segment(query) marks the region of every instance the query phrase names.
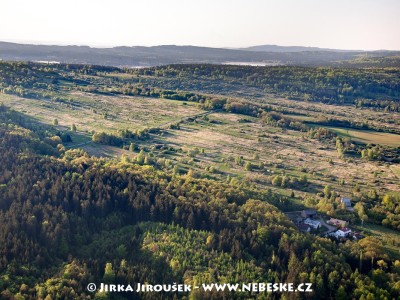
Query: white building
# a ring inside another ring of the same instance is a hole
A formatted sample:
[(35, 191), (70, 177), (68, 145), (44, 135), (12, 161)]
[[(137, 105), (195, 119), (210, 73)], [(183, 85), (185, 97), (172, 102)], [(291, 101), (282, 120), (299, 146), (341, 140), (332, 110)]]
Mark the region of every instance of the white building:
[(333, 233), (333, 235), (337, 238), (343, 238), (348, 236), (352, 232), (351, 229), (347, 228), (344, 228), (340, 229)]
[(316, 220), (313, 220), (309, 218), (308, 218), (304, 220), (304, 224), (306, 224), (315, 229), (317, 229), (321, 227), (321, 222)]

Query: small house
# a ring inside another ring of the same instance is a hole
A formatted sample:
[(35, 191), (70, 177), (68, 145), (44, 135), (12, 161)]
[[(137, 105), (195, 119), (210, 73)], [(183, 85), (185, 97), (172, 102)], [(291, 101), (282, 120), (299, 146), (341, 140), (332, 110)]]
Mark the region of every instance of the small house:
[(304, 224), (308, 225), (314, 229), (319, 229), (321, 226), (321, 222), (316, 220), (313, 220), (309, 218), (308, 218), (304, 220)]
[(333, 225), (337, 227), (338, 227), (342, 228), (347, 226), (347, 222), (346, 221), (333, 218), (332, 218), (326, 222), (329, 223), (327, 224)]
[(304, 218), (311, 218), (311, 219), (317, 216), (317, 213), (315, 209), (307, 209), (309, 210), (304, 210), (301, 212), (301, 216)]
[(334, 234), (336, 238), (340, 238), (347, 237), (352, 232), (351, 229), (345, 227), (345, 228), (340, 229), (335, 232)]
[(287, 217), (294, 223), (297, 225), (298, 224), (303, 223), (304, 217), (303, 219), (300, 215), (300, 213), (294, 212), (289, 212), (291, 213), (286, 213)]
[(303, 218), (301, 217), (297, 217), (292, 221), (296, 224), (299, 224), (303, 222)]
[(297, 226), (300, 231), (303, 232), (307, 232), (309, 233), (311, 229), (309, 228), (311, 227), (305, 224), (298, 224), (298, 226)]

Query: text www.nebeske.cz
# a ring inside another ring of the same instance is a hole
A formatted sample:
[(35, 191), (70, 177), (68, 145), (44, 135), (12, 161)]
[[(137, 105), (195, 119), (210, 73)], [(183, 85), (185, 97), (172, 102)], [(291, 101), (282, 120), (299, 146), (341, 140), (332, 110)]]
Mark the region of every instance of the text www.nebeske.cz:
[[(157, 284), (155, 285), (138, 283), (133, 285), (109, 284), (101, 283), (98, 292), (138, 292), (136, 293), (144, 292), (190, 292), (199, 289), (205, 291), (217, 291), (225, 292), (223, 291), (234, 292), (312, 292), (312, 283), (301, 283), (297, 285), (290, 283), (247, 283), (237, 284), (226, 283), (222, 284), (214, 283), (197, 285), (177, 284)], [(94, 283), (90, 283), (87, 287), (87, 291), (94, 292), (98, 289)]]

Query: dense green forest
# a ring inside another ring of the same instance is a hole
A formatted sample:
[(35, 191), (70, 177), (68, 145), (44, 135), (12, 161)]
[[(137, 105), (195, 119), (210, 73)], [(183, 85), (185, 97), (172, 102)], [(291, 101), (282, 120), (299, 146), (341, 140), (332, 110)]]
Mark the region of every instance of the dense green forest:
[[(239, 282), (245, 281), (294, 282), (312, 282), (314, 290), (313, 294), (284, 294), (287, 299), (316, 298), (349, 299), (398, 298), (400, 294), (399, 277), (400, 264), (385, 253), (374, 237), (338, 245), (335, 241), (298, 232), (287, 218), (273, 205), (276, 201), (274, 194), (260, 195), (249, 188), (222, 184), (203, 179), (196, 179), (189, 175), (172, 175), (125, 160), (117, 162), (94, 158), (79, 150), (65, 150), (57, 133), (1, 105), (0, 112), (0, 161), (0, 223), (0, 283), (2, 299), (84, 299), (95, 296), (84, 290), (87, 282), (184, 282)], [(107, 295), (97, 294), (97, 298), (159, 298), (154, 294), (120, 294)], [(193, 299), (210, 298), (219, 299), (223, 295), (216, 292), (208, 295), (192, 294)], [(242, 298), (243, 293), (224, 295), (230, 298)]]

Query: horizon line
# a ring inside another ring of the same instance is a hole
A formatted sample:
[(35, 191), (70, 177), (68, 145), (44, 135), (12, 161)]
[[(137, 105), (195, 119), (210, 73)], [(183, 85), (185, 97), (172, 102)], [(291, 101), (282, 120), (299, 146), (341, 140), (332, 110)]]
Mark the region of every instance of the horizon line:
[[(0, 43), (6, 43), (22, 45), (42, 46), (77, 47), (86, 47), (94, 49), (109, 49), (123, 47), (133, 48), (136, 47), (144, 47), (148, 48), (155, 47), (167, 46), (188, 47), (198, 47), (218, 49), (237, 50), (242, 50), (247, 51), (248, 48), (264, 46), (273, 46), (287, 48), (293, 47), (316, 48), (323, 50), (353, 51), (364, 52), (395, 51), (400, 51), (400, 49), (375, 49), (371, 50), (363, 49), (350, 49), (326, 47), (315, 46), (293, 45), (264, 44), (253, 45), (240, 47), (222, 46), (221, 47), (200, 45), (192, 44), (163, 44), (141, 45), (113, 45), (89, 44), (71, 43), (67, 43), (59, 41), (48, 41), (26, 40), (21, 41), (21, 40), (0, 39)], [(258, 52), (264, 52), (263, 50)]]

